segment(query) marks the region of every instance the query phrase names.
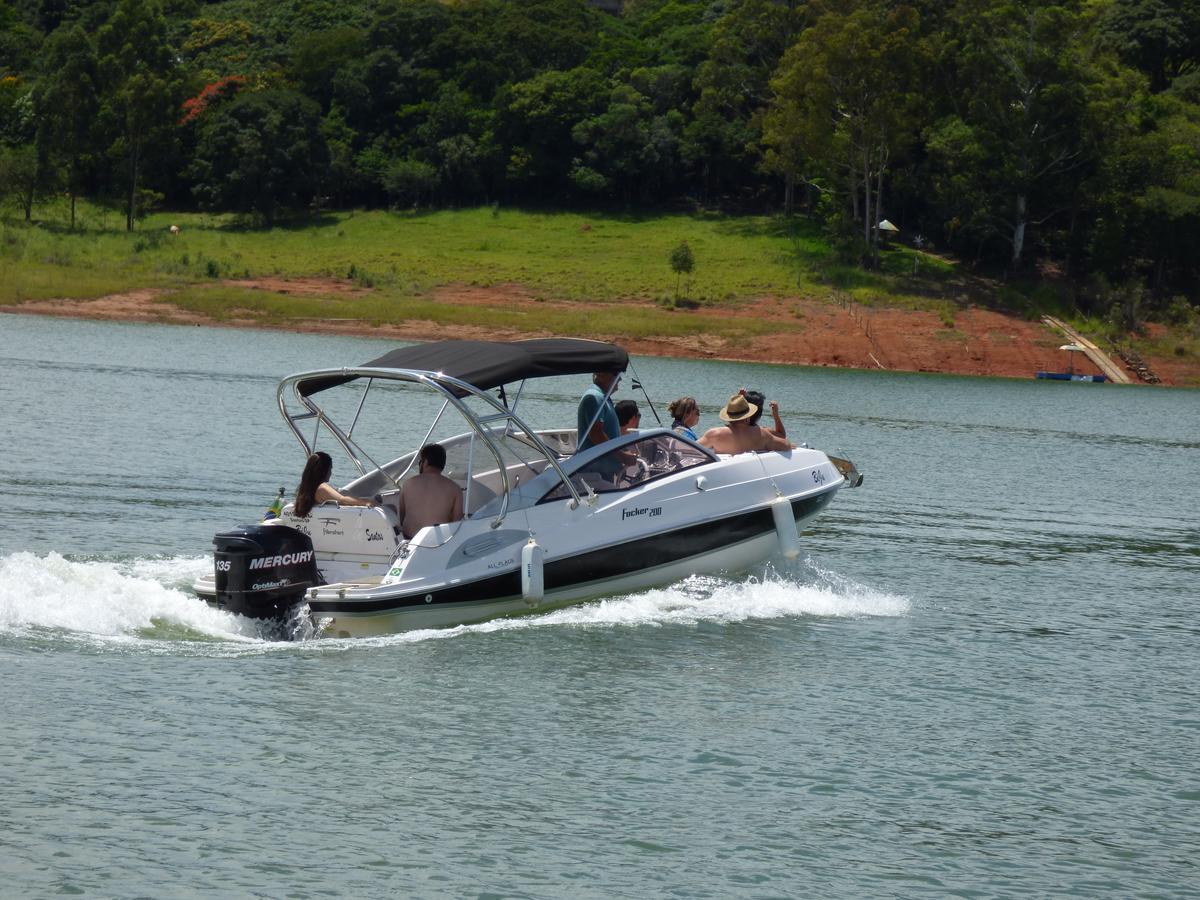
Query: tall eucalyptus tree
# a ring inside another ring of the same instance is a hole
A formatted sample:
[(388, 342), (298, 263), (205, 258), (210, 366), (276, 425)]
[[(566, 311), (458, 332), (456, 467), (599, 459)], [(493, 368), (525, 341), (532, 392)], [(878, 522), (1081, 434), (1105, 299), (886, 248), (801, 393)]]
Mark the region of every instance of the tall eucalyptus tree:
[(58, 172), (70, 198), (70, 220), (72, 231), (76, 223), (76, 201), (98, 156), (96, 121), (100, 105), (100, 76), (96, 52), (89, 37), (79, 25), (60, 26), (45, 42), (41, 64), (41, 75), (34, 97), (38, 125), (37, 143), (41, 160)]
[(917, 11), (910, 7), (869, 0), (851, 11), (825, 12), (787, 50), (771, 85), (775, 96), (765, 118), (764, 143), (788, 164), (801, 167), (798, 175), (821, 190), (842, 196), (852, 218), (860, 227), (866, 259), (876, 262), (886, 178), (892, 159), (915, 140), (919, 124), (916, 116), (921, 100), (915, 84), (922, 52)]
[(110, 153), (122, 162), (126, 202), (126, 228), (133, 231), (147, 150), (169, 139), (172, 125), (178, 120), (181, 82), (175, 54), (169, 44), (167, 23), (158, 0), (120, 0), (106, 23), (98, 30), (99, 69), (103, 87), (100, 119), (110, 136)]
[(953, 11), (958, 37), (954, 46), (960, 95), (953, 112), (941, 118), (927, 134), (936, 185), (947, 206), (943, 215), (963, 232), (971, 233), (982, 243), (995, 235), (1008, 247), (1008, 264), (1015, 269), (1024, 264), (1030, 230), (1068, 213), (1078, 184), (1101, 149), (1093, 105), (1101, 79), (1095, 66), (1102, 49), (1091, 39), (1095, 7), (1080, 0), (960, 0)]

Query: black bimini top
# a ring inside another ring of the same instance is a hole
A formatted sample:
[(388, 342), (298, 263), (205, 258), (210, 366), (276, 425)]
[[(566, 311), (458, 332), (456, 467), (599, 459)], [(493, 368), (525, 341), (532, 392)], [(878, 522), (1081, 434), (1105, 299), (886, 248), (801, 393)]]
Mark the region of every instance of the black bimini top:
[[(604, 372), (624, 372), (628, 364), (628, 354), (622, 347), (598, 341), (566, 338), (550, 338), (508, 342), (496, 342), (469, 340), (448, 340), (415, 345), (396, 349), (364, 364), (360, 368), (414, 370), (435, 372), (450, 376), (484, 390), (531, 378)], [(366, 375), (337, 375), (323, 374), (299, 381), (296, 388), (302, 396), (308, 396)]]

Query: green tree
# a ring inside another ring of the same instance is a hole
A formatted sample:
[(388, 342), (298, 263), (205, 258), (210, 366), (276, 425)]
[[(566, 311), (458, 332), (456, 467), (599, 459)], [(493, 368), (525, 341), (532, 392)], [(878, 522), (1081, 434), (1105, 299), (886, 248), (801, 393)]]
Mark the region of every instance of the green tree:
[(569, 71), (584, 63), (596, 42), (596, 36), (603, 14), (576, 0), (526, 0), (520, 3), (498, 3), (481, 6), (476, 26), (487, 36), (491, 55), (495, 56), (507, 82), (524, 81), (540, 71)]
[(916, 11), (905, 5), (891, 6), (870, 0), (851, 12), (822, 14), (787, 51), (771, 84), (776, 96), (765, 118), (764, 142), (772, 149), (777, 166), (800, 165), (803, 156), (811, 163), (797, 174), (828, 191), (842, 185), (853, 221), (860, 223), (863, 245), (870, 260), (877, 263), (879, 232), (887, 173), (895, 155), (914, 142), (918, 128), (915, 77), (922, 52)]
[(20, 74), (29, 70), (35, 65), (44, 33), (17, 15), (16, 9), (4, 0), (0, 0), (0, 82), (6, 77)]
[(787, 102), (774, 102), (762, 117), (762, 169), (765, 173), (781, 177), (784, 187), (783, 206), (785, 215), (792, 215), (795, 208), (795, 188), (798, 180), (803, 182), (810, 192), (831, 186), (836, 177), (834, 171), (843, 152), (836, 148), (834, 128), (812, 128), (814, 111), (809, 103)]
[(388, 169), (397, 159), (404, 158), (402, 154), (403, 150), (398, 141), (377, 137), (371, 144), (357, 153), (353, 160), (355, 180), (373, 197), (387, 200), (387, 193), (384, 184)]
[(446, 81), (431, 102), (422, 103), (413, 116), (422, 120), (412, 131), (417, 157), (434, 166), (438, 173), (441, 188), (447, 198), (457, 201), (480, 200), (493, 180), (499, 153), (494, 141), (494, 113), (473, 103), (471, 95)]
[(430, 196), (438, 186), (438, 173), (432, 165), (414, 159), (399, 159), (393, 161), (384, 171), (382, 179), (384, 189), (393, 203), (398, 206), (405, 205), (418, 206), (424, 198)]
[(260, 217), (267, 224), (273, 223), (281, 212), (305, 209), (317, 198), (321, 176), (328, 162), (327, 148), (321, 134), (318, 104), (294, 91), (270, 90), (243, 94), (209, 112), (199, 122), (196, 151), (192, 169), (195, 195), (204, 207), (232, 209)]
[(602, 107), (607, 82), (599, 73), (587, 68), (576, 68), (568, 71), (548, 71), (507, 87), (497, 98), (500, 109), (498, 129), (507, 159), (506, 174), (509, 183), (540, 197), (562, 196), (569, 184), (568, 179), (575, 150), (571, 131), (581, 121), (597, 113)]
[(331, 195), (335, 204), (344, 205), (352, 199), (360, 185), (360, 181), (355, 165), (355, 143), (357, 135), (345, 120), (342, 110), (336, 103), (322, 121), (321, 132), (328, 150), (329, 162), (324, 189), (327, 194)]
[[(708, 57), (698, 68), (693, 87), (699, 93), (692, 110), (692, 118), (684, 130), (680, 154), (700, 178), (702, 199), (712, 194), (730, 191), (743, 184), (762, 154), (762, 112), (771, 102), (770, 80), (801, 22), (794, 3), (783, 4), (768, 0), (733, 0), (714, 25)], [(775, 157), (766, 166), (766, 170), (785, 179), (785, 212), (792, 212), (794, 177), (798, 161), (776, 164), (780, 148), (775, 148)]]
[(368, 43), (372, 49), (390, 49), (399, 59), (411, 62), (418, 70), (440, 71), (447, 67), (456, 55), (441, 40), (453, 30), (456, 10), (439, 0), (381, 0), (374, 11), (368, 36)]
[(625, 16), (635, 31), (651, 50), (659, 64), (681, 65), (693, 69), (707, 57), (712, 36), (712, 23), (708, 19), (711, 10), (704, 4), (688, 2), (684, 0), (638, 0), (625, 5)]
[(576, 166), (575, 183), (596, 182), (589, 173), (597, 173), (618, 189), (623, 204), (628, 208), (637, 199), (648, 198), (658, 186), (669, 182), (677, 168), (678, 148), (678, 131), (682, 126), (677, 116), (656, 114), (650, 100), (630, 85), (620, 84), (611, 90), (606, 108), (597, 115), (581, 121), (572, 131), (575, 141), (584, 147), (582, 166)]
[(24, 79), (16, 75), (0, 75), (0, 144), (21, 145), (32, 141), (36, 133), (36, 123), (33, 100), (33, 88)]
[(1200, 0), (1114, 0), (1101, 20), (1100, 27), (1106, 39), (1116, 47), (1125, 61), (1141, 70), (1150, 78), (1150, 89), (1156, 93), (1165, 90), (1175, 78), (1196, 67), (1200, 54)]
[(1007, 264), (1015, 269), (1024, 265), (1030, 230), (1067, 215), (1079, 183), (1102, 150), (1102, 124), (1093, 113), (1101, 80), (1093, 43), (1089, 41), (1091, 10), (1084, 6), (1003, 3), (963, 0), (954, 11), (962, 37), (955, 56), (962, 92), (953, 111), (931, 127), (928, 138), (934, 182), (941, 199), (955, 198), (942, 215), (981, 243), (995, 236), (1007, 244)]
[(1153, 137), (1154, 150), (1142, 159), (1157, 159), (1162, 163), (1149, 170), (1153, 179), (1139, 205), (1144, 209), (1146, 229), (1140, 233), (1147, 242), (1145, 257), (1152, 261), (1152, 285), (1159, 303), (1165, 300), (1169, 268), (1175, 268), (1175, 284), (1195, 298), (1199, 294), (1195, 250), (1200, 244), (1200, 71), (1186, 80), (1179, 78), (1164, 97), (1166, 108)]
[(107, 22), (98, 32), (99, 68), (103, 84), (101, 119), (110, 136), (110, 153), (121, 162), (125, 193), (127, 230), (133, 230), (148, 153), (160, 152), (171, 137), (181, 98), (180, 73), (176, 70), (175, 56), (167, 40), (168, 24), (157, 0), (120, 0)]
[(1088, 193), (1096, 196), (1089, 248), (1091, 265), (1117, 283), (1135, 276), (1144, 279), (1151, 288), (1150, 306), (1165, 306), (1175, 291), (1197, 296), (1200, 287), (1194, 249), (1200, 245), (1200, 72), (1176, 79), (1171, 88), (1138, 105), (1140, 129), (1133, 133), (1126, 132), (1108, 149), (1097, 177), (1088, 185)]
[(8, 146), (0, 145), (0, 197), (13, 197), (17, 202), (22, 210), (26, 223), (31, 220), (32, 207), (40, 185), (40, 169), (37, 156), (36, 147), (32, 144), (17, 146)]
[(690, 275), (694, 268), (694, 255), (687, 242), (683, 241), (670, 252), (669, 261), (671, 268), (677, 277), (675, 296), (678, 300), (680, 280), (683, 275), (688, 275), (690, 284)]
[(95, 50), (85, 32), (77, 24), (57, 29), (45, 43), (41, 79), (33, 98), (38, 122), (37, 143), (41, 159), (59, 174), (70, 198), (72, 230), (76, 221), (76, 202), (97, 155), (96, 120), (99, 110), (99, 71)]
[(334, 81), (340, 71), (364, 56), (367, 48), (367, 35), (363, 30), (347, 26), (343, 26), (325, 31), (297, 36), (290, 64), (290, 75), (306, 95), (320, 103), (323, 110), (328, 110), (334, 95)]

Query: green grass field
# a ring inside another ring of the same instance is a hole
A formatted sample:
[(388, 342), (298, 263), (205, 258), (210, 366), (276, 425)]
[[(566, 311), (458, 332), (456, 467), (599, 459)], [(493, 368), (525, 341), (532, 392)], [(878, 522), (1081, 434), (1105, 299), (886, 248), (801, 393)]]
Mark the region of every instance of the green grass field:
[[(438, 285), (520, 283), (545, 299), (599, 302), (674, 297), (677, 280), (667, 261), (672, 248), (687, 240), (697, 262), (687, 290), (691, 299), (704, 303), (725, 303), (760, 295), (825, 294), (836, 288), (867, 299), (891, 296), (907, 305), (921, 302), (924, 286), (898, 275), (865, 273), (837, 265), (818, 231), (802, 223), (755, 217), (734, 218), (685, 216), (619, 217), (482, 208), (424, 213), (357, 212), (328, 214), (301, 225), (259, 229), (242, 228), (230, 217), (195, 214), (154, 214), (129, 235), (116, 214), (83, 205), (76, 232), (67, 231), (66, 209), (43, 207), (40, 226), (28, 227), (11, 216), (0, 223), (0, 303), (57, 297), (85, 298), (125, 288), (193, 284), (218, 278), (278, 276), (329, 276), (352, 279), (387, 294), (419, 295)], [(886, 268), (910, 271), (909, 250), (891, 251)], [(926, 280), (935, 281), (950, 268), (926, 266)], [(167, 233), (171, 224), (181, 227), (179, 236)]]
[[(803, 219), (682, 215), (626, 216), (530, 211), (493, 207), (431, 212), (339, 212), (269, 229), (244, 227), (235, 217), (194, 213), (156, 213), (141, 221), (136, 232), (127, 234), (121, 214), (82, 202), (75, 231), (69, 230), (66, 204), (35, 206), (36, 222), (27, 225), (10, 209), (0, 209), (0, 306), (54, 298), (87, 299), (149, 286), (164, 289), (161, 301), (220, 320), (246, 316), (276, 326), (303, 319), (340, 319), (379, 324), (418, 320), (444, 325), (631, 337), (747, 336), (804, 328), (803, 318), (768, 323), (749, 317), (694, 316), (674, 310), (678, 279), (667, 261), (671, 250), (686, 240), (695, 256), (695, 269), (677, 287), (690, 303), (711, 309), (732, 308), (763, 295), (935, 310), (950, 329), (957, 308), (966, 303), (986, 303), (1030, 316), (1055, 303), (1044, 285), (1025, 290), (998, 287), (964, 275), (950, 262), (900, 246), (885, 248), (878, 273), (840, 264), (819, 228)], [(432, 290), (450, 284), (487, 285), (520, 284), (538, 300), (556, 301), (537, 308), (437, 303)], [(277, 277), (345, 278), (372, 290), (365, 296), (301, 296), (225, 285), (227, 279)], [(1167, 353), (1193, 355), (1195, 339), (1173, 340)]]

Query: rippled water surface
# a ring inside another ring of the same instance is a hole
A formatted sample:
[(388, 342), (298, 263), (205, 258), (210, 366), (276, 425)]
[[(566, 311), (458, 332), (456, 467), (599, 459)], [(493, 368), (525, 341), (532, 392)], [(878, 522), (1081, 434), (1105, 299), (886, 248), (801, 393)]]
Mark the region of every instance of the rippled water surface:
[[(303, 458), (273, 407), (277, 379), (300, 369), (360, 363), (388, 347), (378, 341), (209, 329), (84, 323), (0, 315), (0, 415), (5, 451), (0, 473), (0, 754), (0, 895), (84, 895), (644, 897), (1200, 896), (1200, 623), (1200, 392), (636, 359), (637, 372), (658, 401), (696, 394), (707, 426), (734, 387), (758, 387), (780, 401), (791, 437), (852, 457), (867, 475), (863, 489), (843, 492), (808, 531), (801, 560), (471, 627), (358, 641), (270, 642), (249, 622), (209, 609), (188, 592), (216, 530), (257, 517), (280, 484), (294, 484)], [(581, 382), (541, 383), (529, 399), (539, 425), (571, 424)], [(397, 441), (420, 441), (423, 422), (396, 422)]]

